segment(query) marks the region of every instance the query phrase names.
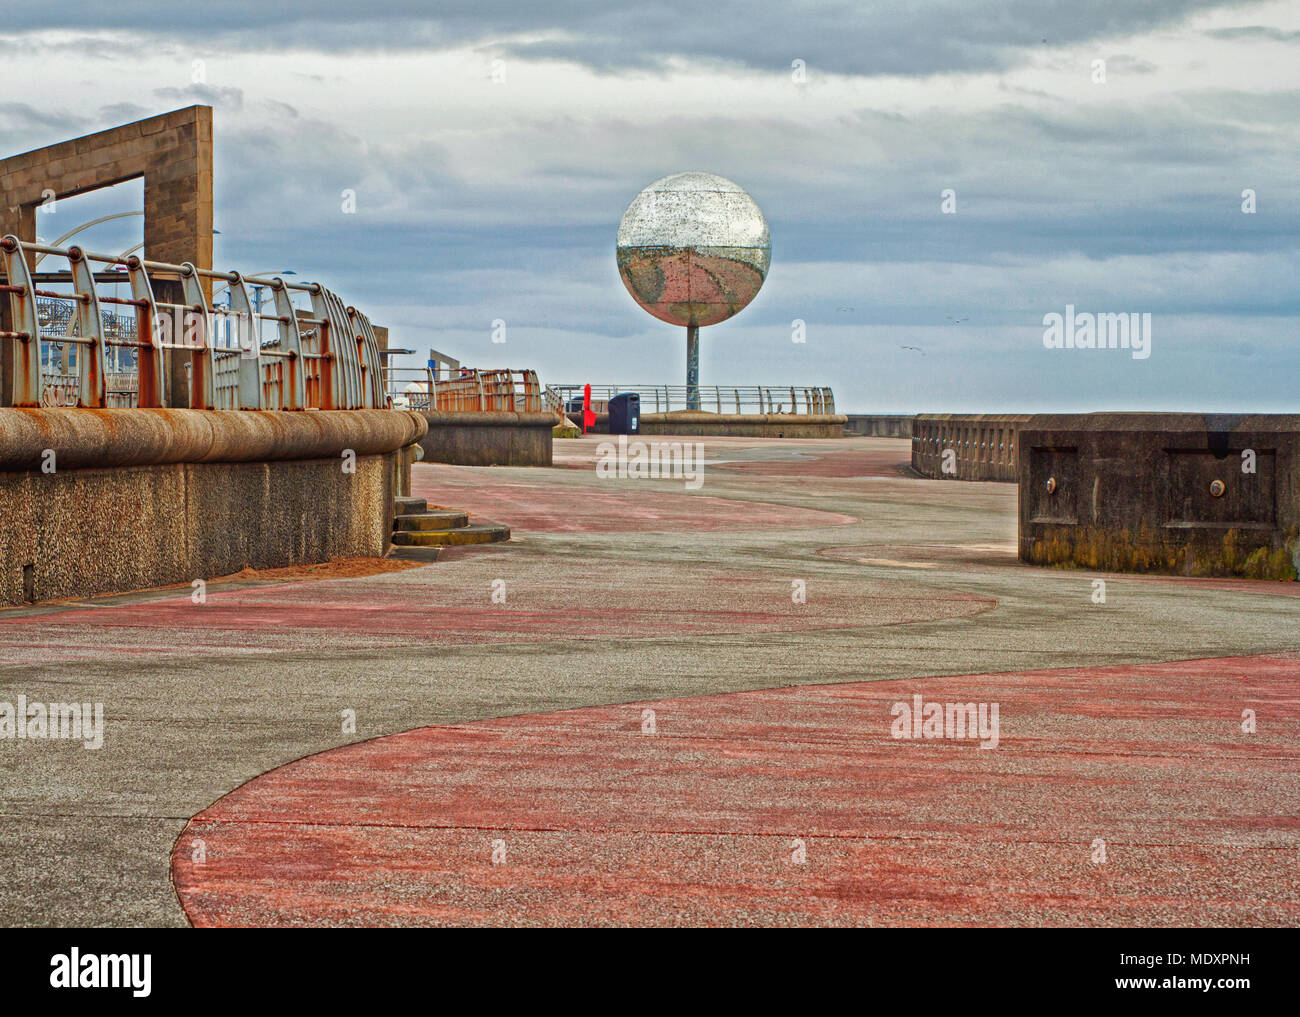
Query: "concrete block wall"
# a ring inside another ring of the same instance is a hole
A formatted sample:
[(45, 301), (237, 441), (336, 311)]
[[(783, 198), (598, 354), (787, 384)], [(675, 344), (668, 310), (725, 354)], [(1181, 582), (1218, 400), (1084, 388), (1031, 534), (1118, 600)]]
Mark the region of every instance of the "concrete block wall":
[(1019, 465), (1019, 554), (1022, 561), (1040, 565), (1070, 565), (1092, 569), (1294, 580), (1300, 558), (1300, 415), (1209, 415), (1178, 413), (1096, 413), (1032, 416), (1022, 427)]
[(420, 442), (424, 461), (468, 466), (552, 466), (553, 429), (558, 419), (553, 413), (477, 412), (445, 412), (421, 411), (429, 429)]

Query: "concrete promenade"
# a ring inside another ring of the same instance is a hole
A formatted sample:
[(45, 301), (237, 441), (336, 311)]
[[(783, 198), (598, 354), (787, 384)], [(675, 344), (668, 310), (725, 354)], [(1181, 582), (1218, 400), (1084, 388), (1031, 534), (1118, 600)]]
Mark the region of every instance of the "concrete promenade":
[[(704, 438), (705, 482), (598, 479), (595, 438), (555, 443), (555, 469), (414, 466), (413, 495), (510, 525), (509, 544), (446, 549), (437, 564), (381, 574), (300, 581), (247, 577), (209, 584), (206, 604), (193, 604), (187, 588), (0, 612), (0, 701), (104, 703), (103, 748), (66, 741), (0, 739), (0, 922), (7, 924), (186, 924), (307, 921), (342, 923), (673, 922), (725, 923), (1298, 924), (1300, 819), (1300, 599), (1297, 584), (1123, 576), (1028, 567), (1017, 563), (1014, 485), (925, 481), (908, 476), (909, 442), (895, 439), (785, 440)], [(890, 704), (913, 697), (999, 703), (1000, 745), (891, 739)], [(788, 864), (795, 838), (805, 842), (805, 865)], [(1240, 730), (1245, 708), (1257, 712), (1255, 735)], [(1096, 838), (1106, 840), (1107, 862), (1091, 863)], [(643, 734), (644, 709), (654, 709), (657, 734)], [(1105, 578), (1106, 603), (1093, 603), (1094, 579)], [(808, 602), (792, 603), (792, 583), (802, 580)], [(342, 732), (343, 712), (355, 711), (356, 732)]]

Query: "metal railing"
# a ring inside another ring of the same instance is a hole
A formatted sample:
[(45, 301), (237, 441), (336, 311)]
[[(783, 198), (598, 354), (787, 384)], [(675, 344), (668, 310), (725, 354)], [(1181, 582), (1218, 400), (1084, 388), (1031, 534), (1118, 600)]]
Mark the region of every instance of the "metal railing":
[(461, 368), (450, 378), (440, 378), (429, 368), (410, 368), (388, 367), (386, 371), (387, 391), (394, 407), (443, 412), (543, 412), (544, 404), (543, 393), (535, 371), (507, 369), (489, 370)]
[[(165, 406), (164, 350), (185, 351), (188, 387), (187, 405), (200, 409), (333, 409), (386, 408), (388, 404), (377, 341), (370, 320), (318, 283), (300, 283), (197, 268), (192, 263), (172, 264), (93, 254), (77, 246), (58, 248), (6, 236), (0, 242), (0, 260), (7, 277), (0, 293), (8, 293), (14, 328), (0, 336), (13, 341), (12, 372), (14, 406), (157, 407)], [(25, 256), (30, 253), (66, 258), (73, 293), (36, 289)], [(131, 299), (102, 295), (99, 288), (120, 284), (96, 279), (91, 263), (125, 268), (121, 282), (131, 285)], [(275, 314), (255, 312), (246, 287), (250, 284), (271, 289)], [(212, 306), (206, 287), (214, 280), (227, 282), (231, 301), (226, 307)], [(180, 291), (182, 303), (159, 301), (154, 297), (155, 280)], [(310, 309), (293, 306), (295, 294), (310, 301)], [(104, 309), (105, 304), (131, 308), (125, 314)], [(273, 337), (263, 338), (263, 322), (273, 324)]]
[[(63, 336), (76, 335), (76, 299), (41, 295), (37, 297), (38, 322), (43, 340), (41, 368), (41, 406), (73, 407), (77, 405), (79, 381), (76, 361), (82, 347), (76, 343), (60, 341)], [(136, 351), (129, 342), (109, 345), (107, 357), (106, 405), (111, 408), (134, 405), (134, 395), (138, 388), (138, 372), (136, 368)], [(135, 315), (122, 315), (109, 310), (101, 310), (103, 325), (107, 340), (134, 340), (137, 336)]]
[[(706, 412), (745, 414), (834, 414), (834, 398), (830, 387), (790, 386), (696, 386), (699, 409)], [(688, 409), (688, 385), (593, 385), (591, 391), (593, 404), (604, 403), (616, 394), (628, 392), (639, 394), (641, 413), (663, 413)], [(563, 409), (583, 400), (585, 385), (548, 385), (548, 391)]]

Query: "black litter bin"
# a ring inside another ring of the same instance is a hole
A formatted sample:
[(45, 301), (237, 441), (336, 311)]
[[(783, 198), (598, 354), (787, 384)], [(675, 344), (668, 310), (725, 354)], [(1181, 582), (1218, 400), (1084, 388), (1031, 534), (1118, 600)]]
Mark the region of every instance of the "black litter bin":
[(639, 406), (639, 395), (635, 393), (621, 393), (612, 397), (608, 402), (609, 430), (610, 434), (639, 434), (640, 411)]

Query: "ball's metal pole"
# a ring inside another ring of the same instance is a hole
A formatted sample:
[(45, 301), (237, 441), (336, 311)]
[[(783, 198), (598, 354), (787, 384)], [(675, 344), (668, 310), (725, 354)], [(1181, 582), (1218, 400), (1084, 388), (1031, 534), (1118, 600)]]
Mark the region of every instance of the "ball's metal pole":
[(687, 366), (687, 410), (700, 410), (699, 395), (699, 325), (687, 325), (687, 348), (686, 352)]

